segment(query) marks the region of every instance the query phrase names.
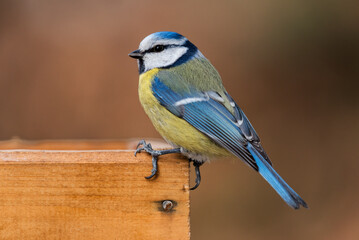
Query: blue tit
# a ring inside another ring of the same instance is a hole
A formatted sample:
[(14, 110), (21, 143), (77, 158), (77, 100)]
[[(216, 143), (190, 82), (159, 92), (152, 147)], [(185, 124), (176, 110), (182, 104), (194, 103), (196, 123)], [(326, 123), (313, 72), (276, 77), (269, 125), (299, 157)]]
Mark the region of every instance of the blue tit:
[(146, 178), (152, 178), (157, 173), (157, 160), (160, 155), (172, 153), (180, 153), (186, 156), (194, 165), (196, 173), (196, 184), (192, 189), (197, 188), (201, 180), (199, 168), (205, 161), (212, 158), (233, 156), (237, 157), (257, 172), (269, 183), (288, 205), (297, 210), (301, 206), (307, 208), (307, 204), (278, 174), (272, 167), (272, 163), (261, 145), (259, 137), (244, 113), (235, 102), (225, 89), (219, 74), (214, 67), (195, 46), (186, 37), (174, 32), (158, 32), (145, 37), (139, 45), (139, 49), (129, 53), (130, 57), (137, 59), (139, 71), (139, 86), (138, 91), (141, 104), (156, 129), (174, 149), (164, 150), (153, 150), (151, 145), (142, 140), (137, 147), (135, 154), (143, 150), (151, 154), (153, 167), (152, 174)]

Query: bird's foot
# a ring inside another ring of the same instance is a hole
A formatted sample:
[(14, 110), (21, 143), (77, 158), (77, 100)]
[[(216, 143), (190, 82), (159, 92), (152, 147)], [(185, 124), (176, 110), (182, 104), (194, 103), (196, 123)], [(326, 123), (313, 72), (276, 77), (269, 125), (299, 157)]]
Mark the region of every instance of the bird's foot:
[(138, 144), (136, 148), (136, 150), (134, 154), (135, 156), (140, 152), (143, 150), (148, 153), (152, 156), (152, 167), (151, 174), (152, 175), (144, 177), (147, 179), (150, 179), (156, 175), (158, 168), (158, 157), (162, 155), (173, 153), (180, 153), (180, 148), (164, 150), (153, 150), (153, 149), (150, 143), (147, 144), (145, 140), (141, 140)]
[(194, 187), (190, 188), (190, 190), (194, 190), (199, 186), (201, 181), (200, 166), (203, 165), (203, 162), (193, 161), (195, 160), (189, 160), (193, 162), (193, 166), (195, 167), (196, 179), (195, 181), (196, 183)]
[(141, 140), (137, 145), (136, 150), (134, 154), (136, 157), (137, 153), (138, 153), (144, 150), (145, 151), (150, 154), (152, 155), (150, 156), (154, 156), (158, 157), (159, 156), (158, 151), (152, 149), (152, 147), (150, 143), (147, 144), (145, 140)]
[(137, 153), (138, 153), (144, 150), (152, 156), (152, 163), (153, 167), (151, 171), (151, 175), (149, 176), (145, 176), (146, 179), (151, 179), (157, 173), (157, 169), (158, 163), (157, 165), (158, 160), (158, 156), (160, 156), (160, 155), (159, 151), (153, 150), (151, 144), (149, 143), (147, 144), (145, 140), (141, 140), (138, 144), (136, 148), (136, 150), (134, 154), (136, 157)]

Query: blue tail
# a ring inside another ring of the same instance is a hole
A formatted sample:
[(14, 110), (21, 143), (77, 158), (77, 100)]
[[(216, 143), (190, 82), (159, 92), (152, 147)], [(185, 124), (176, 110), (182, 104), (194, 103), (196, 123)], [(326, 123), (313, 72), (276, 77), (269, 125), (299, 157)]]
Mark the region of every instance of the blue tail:
[(250, 152), (254, 158), (258, 167), (258, 171), (261, 175), (276, 191), (288, 205), (297, 210), (301, 205), (306, 208), (308, 207), (304, 200), (286, 183), (272, 167), (261, 155), (249, 142), (247, 147)]

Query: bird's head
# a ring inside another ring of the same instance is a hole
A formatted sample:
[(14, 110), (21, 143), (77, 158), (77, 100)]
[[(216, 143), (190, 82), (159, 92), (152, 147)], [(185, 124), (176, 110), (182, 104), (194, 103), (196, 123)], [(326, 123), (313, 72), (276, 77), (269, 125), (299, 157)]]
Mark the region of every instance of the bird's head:
[(144, 38), (140, 44), (138, 49), (130, 53), (129, 56), (138, 60), (139, 70), (140, 73), (143, 73), (152, 69), (157, 68), (167, 68), (179, 65), (188, 61), (199, 52), (196, 46), (191, 43), (188, 39), (181, 35), (177, 33), (173, 32), (156, 32)]

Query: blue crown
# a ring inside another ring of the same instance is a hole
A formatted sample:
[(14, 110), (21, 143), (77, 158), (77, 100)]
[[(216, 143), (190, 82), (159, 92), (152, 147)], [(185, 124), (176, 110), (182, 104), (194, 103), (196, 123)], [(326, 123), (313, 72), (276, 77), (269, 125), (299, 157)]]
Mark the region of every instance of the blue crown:
[(159, 32), (153, 33), (153, 35), (159, 38), (166, 39), (180, 39), (184, 37), (180, 34), (175, 32), (163, 31), (164, 32)]

